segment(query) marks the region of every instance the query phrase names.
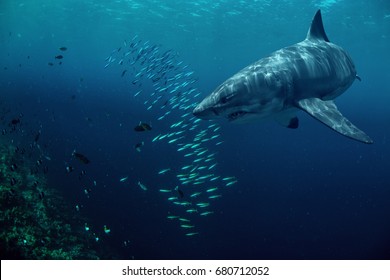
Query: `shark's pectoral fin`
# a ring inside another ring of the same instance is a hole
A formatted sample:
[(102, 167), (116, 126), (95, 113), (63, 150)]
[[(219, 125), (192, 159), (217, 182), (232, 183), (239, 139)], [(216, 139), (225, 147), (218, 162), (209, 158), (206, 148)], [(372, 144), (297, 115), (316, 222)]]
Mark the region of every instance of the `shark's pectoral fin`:
[(343, 135), (361, 142), (366, 143), (373, 143), (369, 136), (355, 126), (339, 112), (336, 106), (333, 101), (324, 101), (320, 99), (316, 98), (310, 98), (298, 101), (297, 107), (298, 107), (306, 112), (316, 119), (323, 123), (334, 130)]
[(295, 114), (287, 113), (280, 113), (274, 117), (277, 122), (283, 126), (288, 128), (295, 129), (299, 127), (299, 121), (298, 117), (295, 116)]

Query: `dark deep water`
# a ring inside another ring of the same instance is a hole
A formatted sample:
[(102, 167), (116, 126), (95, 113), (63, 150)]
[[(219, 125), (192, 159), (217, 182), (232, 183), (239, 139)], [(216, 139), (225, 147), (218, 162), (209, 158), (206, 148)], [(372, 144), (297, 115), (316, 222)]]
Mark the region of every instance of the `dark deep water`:
[[(234, 1), (230, 0), (170, 1), (153, 0), (133, 1), (64, 1), (0, 1), (0, 106), (2, 114), (1, 128), (7, 130), (1, 142), (28, 148), (37, 133), (41, 132), (32, 162), (40, 158), (47, 167), (48, 186), (60, 190), (73, 213), (87, 218), (91, 229), (99, 238), (98, 244), (112, 248), (113, 258), (158, 259), (390, 259), (390, 146), (389, 57), (390, 39), (390, 6), (388, 1)], [(346, 138), (332, 131), (302, 112), (299, 130), (289, 130), (272, 121), (240, 125), (230, 124), (224, 120), (207, 131), (207, 137), (220, 134), (215, 140), (202, 142), (200, 153), (207, 150), (202, 156), (211, 155), (217, 165), (209, 169), (210, 165), (196, 175), (214, 174), (218, 179), (195, 186), (181, 185), (184, 196), (181, 201), (190, 201), (190, 206), (176, 205), (166, 199), (171, 195), (159, 191), (180, 185), (178, 174), (187, 173), (181, 169), (193, 161), (176, 150), (192, 140), (182, 138), (173, 143), (167, 143), (171, 139), (198, 133), (216, 122), (201, 121), (194, 130), (188, 131), (195, 121), (181, 115), (191, 111), (175, 108), (174, 104), (195, 104), (238, 70), (275, 50), (304, 40), (313, 15), (321, 7), (326, 32), (330, 40), (346, 49), (353, 59), (362, 82), (356, 81), (336, 102), (341, 112), (374, 140), (374, 144), (366, 145)], [(135, 82), (134, 76), (150, 63), (152, 54), (161, 55), (170, 50), (173, 55), (160, 63), (171, 66), (169, 74), (174, 75), (194, 71), (190, 78), (178, 78), (175, 82), (193, 81), (191, 87), (196, 89), (190, 101), (172, 100), (162, 109), (161, 104), (170, 99), (164, 96), (151, 110), (146, 109), (156, 97), (151, 81)], [(139, 42), (130, 57), (136, 57), (142, 46), (153, 49), (143, 64), (139, 61), (132, 66), (127, 59), (121, 66), (118, 59), (105, 68), (106, 58), (123, 55), (132, 43)], [(171, 125), (183, 119), (189, 121), (182, 134), (154, 142), (155, 136), (181, 131)], [(172, 221), (166, 218), (170, 214), (190, 219), (194, 228), (182, 228), (177, 218)], [(137, 132), (133, 129), (141, 121), (152, 124), (152, 131)], [(71, 155), (74, 150), (87, 156), (91, 162), (85, 165)], [(22, 122), (14, 132), (10, 132), (8, 122), (19, 116)], [(222, 177), (235, 177), (239, 181), (228, 188)], [(189, 196), (196, 191), (203, 192), (196, 201)], [(194, 206), (199, 202), (212, 203), (203, 209)], [(133, 146), (144, 141), (144, 145), (138, 153)], [(145, 192), (137, 184), (140, 180), (148, 188)], [(156, 119), (167, 111), (172, 112), (160, 121)], [(105, 224), (112, 230), (108, 235), (102, 230)], [(73, 166), (74, 172), (66, 173), (66, 166)], [(207, 193), (207, 189), (216, 186), (218, 191)], [(206, 216), (198, 215), (205, 211), (214, 212)], [(165, 175), (157, 172), (170, 167)], [(185, 212), (195, 207), (198, 213)], [(208, 198), (211, 194), (222, 195), (216, 198)], [(192, 236), (185, 236), (188, 232), (199, 233)], [(132, 96), (139, 90), (144, 91), (138, 96)], [(80, 171), (87, 172), (80, 180)], [(118, 181), (128, 175), (126, 182)], [(87, 196), (84, 189), (92, 189)]]

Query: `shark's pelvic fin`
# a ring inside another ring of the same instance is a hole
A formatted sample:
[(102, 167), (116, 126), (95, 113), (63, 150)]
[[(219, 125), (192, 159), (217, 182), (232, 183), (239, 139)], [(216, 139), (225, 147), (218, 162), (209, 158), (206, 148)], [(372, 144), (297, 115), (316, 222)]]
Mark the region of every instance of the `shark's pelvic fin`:
[(313, 19), (307, 35), (307, 39), (312, 40), (323, 40), (327, 42), (330, 42), (325, 32), (322, 19), (321, 12), (322, 11), (318, 10), (315, 15)]
[(274, 118), (277, 122), (283, 126), (288, 128), (295, 129), (299, 127), (299, 121), (298, 117), (296, 117), (295, 113), (293, 114), (287, 111), (276, 115)]
[(361, 142), (369, 144), (373, 142), (369, 136), (355, 126), (339, 112), (336, 106), (332, 100), (324, 101), (318, 98), (309, 98), (307, 99), (303, 99), (298, 102), (297, 106), (309, 114), (316, 119), (323, 123), (337, 132), (343, 135)]

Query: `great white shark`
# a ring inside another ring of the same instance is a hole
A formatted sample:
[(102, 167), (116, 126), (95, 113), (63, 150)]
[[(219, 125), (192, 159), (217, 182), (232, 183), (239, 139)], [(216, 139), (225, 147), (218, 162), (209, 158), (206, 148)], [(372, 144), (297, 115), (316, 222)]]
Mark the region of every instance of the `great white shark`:
[(301, 109), (330, 128), (343, 135), (364, 143), (373, 143), (369, 136), (355, 126), (339, 112), (333, 100), (347, 90), (356, 79), (360, 80), (351, 57), (340, 47), (330, 42), (324, 30), (320, 9), (318, 10), (313, 19), (305, 40), (294, 45), (280, 49), (241, 70), (223, 83), (195, 107), (193, 114), (199, 118), (207, 120), (222, 117), (232, 122), (242, 123), (262, 119), (272, 118), (288, 128), (298, 128), (299, 121), (295, 114)]

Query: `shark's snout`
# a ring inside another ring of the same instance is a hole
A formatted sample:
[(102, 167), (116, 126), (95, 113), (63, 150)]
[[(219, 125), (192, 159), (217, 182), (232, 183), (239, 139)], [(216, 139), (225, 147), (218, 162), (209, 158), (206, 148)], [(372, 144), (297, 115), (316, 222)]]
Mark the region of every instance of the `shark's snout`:
[(193, 110), (193, 115), (198, 116), (200, 113), (201, 115), (202, 109), (202, 107), (201, 109), (200, 104), (198, 104)]
[(217, 115), (215, 111), (212, 107), (205, 107), (202, 101), (201, 103), (197, 105), (193, 111), (193, 115), (201, 119), (205, 119), (206, 120), (211, 119), (217, 117)]

